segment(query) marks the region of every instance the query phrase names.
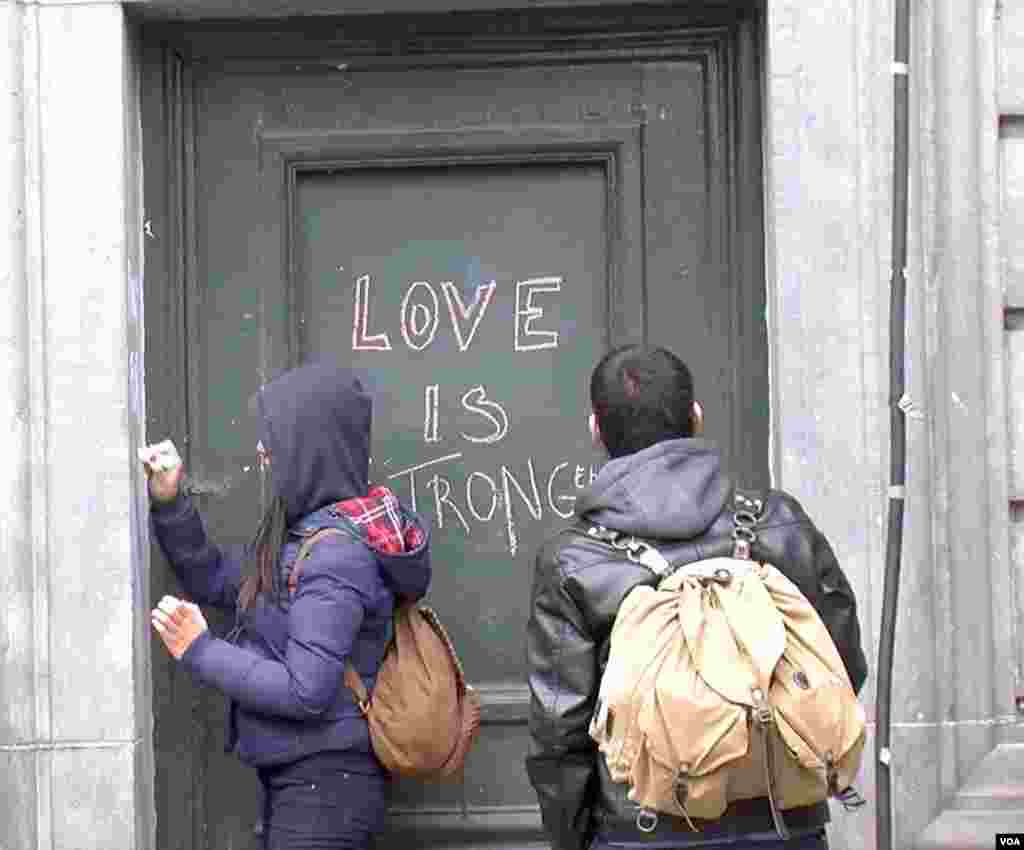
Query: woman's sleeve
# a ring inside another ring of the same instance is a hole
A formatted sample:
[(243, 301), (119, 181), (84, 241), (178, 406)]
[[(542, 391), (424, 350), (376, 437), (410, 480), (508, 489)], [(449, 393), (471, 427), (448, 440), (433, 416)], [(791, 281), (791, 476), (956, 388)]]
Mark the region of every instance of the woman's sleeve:
[[(316, 718), (325, 713), (333, 703), (342, 680), (344, 665), (362, 623), (366, 608), (370, 605), (380, 586), (377, 564), (369, 550), (345, 540), (326, 539), (316, 545), (305, 562), (289, 612), (289, 635), (284, 661), (268, 659), (205, 633), (189, 647), (182, 659), (184, 666), (205, 683), (219, 689), (248, 710), (296, 719)], [(340, 560), (344, 560), (344, 569), (337, 568)]]
[(197, 510), (187, 495), (180, 493), (174, 501), (167, 503), (152, 502), (150, 513), (152, 525), (159, 545), (185, 590), (197, 603), (233, 610), (237, 600), (245, 551), (243, 546), (218, 547), (209, 540), (202, 520)]

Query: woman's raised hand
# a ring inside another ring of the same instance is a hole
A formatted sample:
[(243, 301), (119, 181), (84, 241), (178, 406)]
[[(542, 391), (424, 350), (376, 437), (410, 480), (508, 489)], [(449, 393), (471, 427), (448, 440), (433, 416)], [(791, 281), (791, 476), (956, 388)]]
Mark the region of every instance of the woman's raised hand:
[(172, 441), (165, 441), (139, 449), (139, 457), (146, 474), (151, 498), (158, 502), (171, 502), (176, 498), (183, 473), (182, 461)]
[(151, 611), (151, 622), (168, 650), (173, 657), (180, 660), (189, 647), (208, 627), (199, 607), (192, 603), (181, 600), (171, 596), (164, 596), (157, 607)]

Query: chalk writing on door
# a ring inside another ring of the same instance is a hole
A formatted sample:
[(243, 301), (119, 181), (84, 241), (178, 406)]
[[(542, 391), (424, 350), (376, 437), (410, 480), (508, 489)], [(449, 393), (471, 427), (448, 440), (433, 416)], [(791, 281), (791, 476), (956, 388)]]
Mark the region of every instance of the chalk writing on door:
[[(517, 352), (528, 352), (559, 348), (559, 332), (542, 326), (545, 315), (544, 298), (556, 295), (562, 291), (563, 277), (547, 276), (517, 281), (515, 289), (514, 320), (511, 329), (511, 349)], [(440, 300), (436, 288), (430, 281), (414, 281), (407, 287), (398, 309), (397, 324), (401, 336), (410, 351), (421, 352), (428, 350), (435, 341), (441, 322)], [(469, 351), (493, 299), (496, 287), (495, 281), (477, 287), (473, 303), (466, 305), (452, 281), (444, 281), (438, 284), (447, 305), (449, 322), (461, 352)], [(371, 275), (361, 275), (356, 281), (353, 316), (352, 351), (393, 351), (391, 337), (386, 329), (373, 331), (379, 320), (373, 302), (373, 280)]]
[[(533, 455), (514, 463), (507, 456), (490, 464), (474, 460), (471, 469), (462, 450), (439, 455), (389, 473), (387, 479), (400, 485), (414, 510), (432, 513), (435, 528), (470, 535), (476, 530), (498, 524), (510, 554), (516, 555), (520, 547), (517, 518), (541, 521), (547, 518), (571, 519), (578, 493), (596, 478), (597, 468), (564, 458), (542, 469)], [(352, 351), (393, 352), (392, 338), (416, 355), (429, 354), (443, 324), (449, 325), (460, 353), (470, 352), (496, 296), (496, 280), (476, 286), (469, 303), (452, 281), (417, 280), (406, 286), (396, 310), (394, 305), (375, 305), (373, 276), (364, 274), (356, 279), (353, 306)], [(513, 421), (497, 390), (484, 382), (456, 387), (436, 382), (423, 386), (423, 443), (427, 446), (442, 444), (446, 436), (443, 411), (458, 404), (461, 427), (447, 436), (460, 438), (468, 447), (494, 448), (507, 439)], [(508, 333), (509, 350), (513, 355), (557, 349), (562, 342), (560, 332), (546, 323), (565, 282), (561, 276), (541, 276), (516, 281)], [(500, 333), (497, 327), (487, 335)]]
[(388, 481), (400, 481), (409, 495), (412, 509), (432, 512), (436, 529), (459, 528), (468, 536), (475, 527), (488, 526), (500, 520), (510, 553), (514, 556), (518, 552), (517, 510), (524, 510), (537, 521), (553, 516), (563, 519), (572, 518), (577, 492), (590, 484), (597, 476), (597, 468), (590, 464), (584, 465), (565, 460), (557, 462), (548, 469), (538, 469), (534, 458), (528, 456), (522, 464), (498, 463), (494, 468), (466, 470), (462, 463), (463, 453), (457, 452), (430, 459), (388, 474)]

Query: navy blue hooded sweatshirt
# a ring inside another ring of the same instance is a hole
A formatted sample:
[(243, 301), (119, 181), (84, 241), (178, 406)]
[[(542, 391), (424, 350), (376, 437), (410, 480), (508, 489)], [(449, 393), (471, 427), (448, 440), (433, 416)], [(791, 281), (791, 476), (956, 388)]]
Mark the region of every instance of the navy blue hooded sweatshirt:
[[(244, 761), (259, 768), (286, 763), (326, 750), (370, 754), (368, 726), (341, 678), (347, 657), (372, 688), (388, 636), (396, 593), (416, 600), (425, 594), (430, 580), (428, 534), (421, 520), (403, 507), (390, 511), (416, 546), (393, 554), (372, 547), (363, 529), (343, 519), (338, 503), (361, 497), (360, 506), (367, 503), (371, 402), (352, 373), (326, 361), (301, 367), (276, 378), (253, 397), (249, 408), (258, 416), (261, 438), (270, 455), (272, 487), (285, 503), (289, 532), (278, 559), (278, 585), (284, 592), (262, 595), (247, 611), (237, 611), (238, 624), (230, 639), (215, 638), (208, 630), (193, 643), (180, 661), (199, 680), (224, 692), (230, 699), (227, 745)], [(200, 516), (187, 496), (181, 493), (172, 503), (152, 503), (151, 516), (157, 540), (186, 591), (199, 603), (235, 611), (246, 555), (246, 547), (219, 547), (209, 541)], [(287, 581), (303, 538), (329, 526), (348, 532), (318, 541), (302, 567), (294, 595), (287, 596)]]

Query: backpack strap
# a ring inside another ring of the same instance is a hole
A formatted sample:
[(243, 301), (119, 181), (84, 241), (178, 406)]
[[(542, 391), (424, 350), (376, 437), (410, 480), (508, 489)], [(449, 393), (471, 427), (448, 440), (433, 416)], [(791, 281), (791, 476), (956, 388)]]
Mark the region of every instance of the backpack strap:
[(639, 539), (633, 536), (598, 525), (593, 525), (586, 528), (585, 533), (588, 538), (596, 540), (626, 554), (628, 559), (649, 569), (661, 579), (670, 573), (672, 569), (671, 565), (664, 556), (653, 544)]
[(764, 495), (757, 491), (743, 490), (736, 487), (733, 498), (733, 525), (732, 538), (734, 542), (733, 557), (742, 560), (751, 560), (751, 549), (756, 539), (756, 526), (763, 514), (765, 503)]
[[(625, 553), (629, 560), (642, 565), (653, 571), (660, 579), (670, 575), (677, 567), (671, 564), (653, 544), (604, 526), (579, 523), (565, 530), (584, 534), (589, 538), (600, 542)], [(756, 539), (756, 527), (765, 509), (765, 495), (760, 491), (735, 488), (733, 499), (733, 527), (732, 538), (734, 542), (733, 557), (742, 560), (750, 560), (752, 546)]]
[[(776, 775), (775, 742), (769, 731), (775, 720), (766, 696), (758, 687), (752, 691), (754, 725), (759, 733), (765, 770), (769, 804), (775, 830), (781, 839), (786, 840), (790, 835), (779, 804)], [(761, 492), (738, 489), (734, 490), (733, 505), (733, 527), (732, 538), (734, 542), (733, 557), (742, 560), (751, 560), (751, 550), (756, 538), (756, 527), (764, 512), (765, 498)]]
[[(299, 574), (304, 563), (316, 543), (330, 536), (340, 535), (350, 537), (354, 535), (339, 528), (328, 527), (319, 530), (305, 539), (300, 547), (287, 581), (289, 596), (294, 595), (297, 589)], [(352, 664), (350, 658), (346, 658), (344, 664), (344, 672), (343, 677), (344, 683), (353, 695), (362, 714), (366, 716), (370, 709), (370, 695), (361, 677)]]
[(735, 487), (733, 497), (734, 504), (738, 503), (745, 506), (752, 508), (759, 514), (763, 511), (766, 500), (766, 494), (763, 490), (737, 487)]
[(300, 547), (293, 566), (287, 580), (289, 596), (293, 596), (297, 589), (298, 579), (303, 563), (308, 557), (314, 545), (325, 538), (338, 535), (352, 536), (338, 528), (327, 527), (319, 530), (304, 539)]
[(769, 806), (775, 829), (780, 839), (785, 841), (791, 837), (780, 807), (777, 788), (775, 757), (775, 737), (769, 732), (775, 721), (767, 697), (760, 689), (755, 687), (752, 691), (753, 710), (752, 715), (752, 726), (757, 729), (762, 747), (762, 753), (765, 769)]

